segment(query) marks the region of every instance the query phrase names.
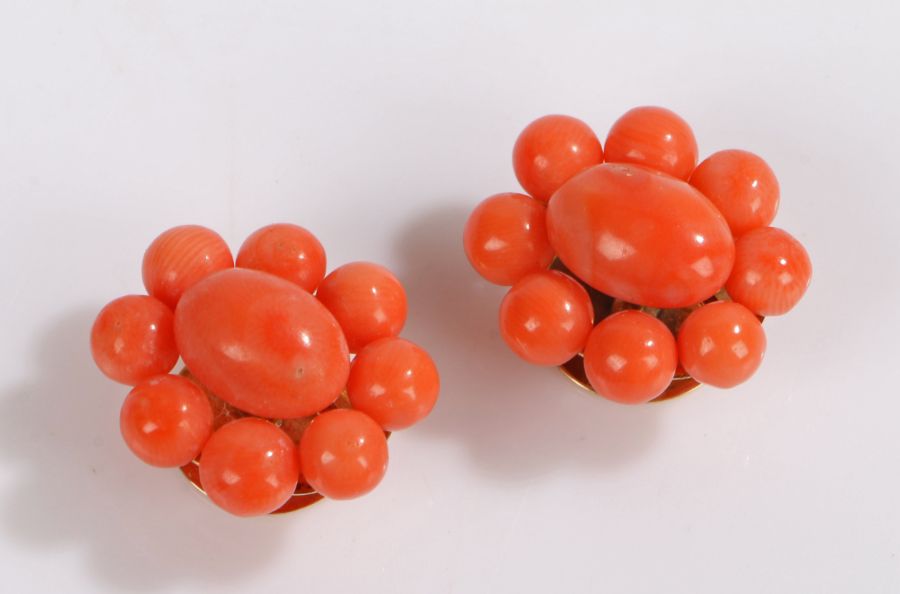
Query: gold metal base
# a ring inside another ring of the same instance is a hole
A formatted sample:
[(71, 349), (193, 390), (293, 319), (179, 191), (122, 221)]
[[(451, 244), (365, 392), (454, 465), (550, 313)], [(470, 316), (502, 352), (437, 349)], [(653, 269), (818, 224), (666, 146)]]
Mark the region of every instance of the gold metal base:
[[(678, 329), (690, 313), (707, 303), (720, 300), (731, 300), (724, 289), (703, 303), (699, 303), (691, 307), (671, 309), (662, 309), (645, 307), (616, 299), (595, 289), (576, 276), (559, 260), (555, 259), (549, 268), (565, 273), (577, 281), (587, 290), (594, 308), (594, 318), (596, 323), (616, 312), (628, 309), (637, 309), (656, 317), (661, 321), (677, 336)], [(679, 366), (673, 379), (664, 392), (649, 402), (661, 402), (684, 395), (702, 385)], [(560, 370), (574, 383), (585, 390), (597, 395), (585, 374), (583, 354), (579, 354), (560, 366)], [(764, 319), (758, 316), (761, 322)]]
[[(584, 368), (583, 356), (580, 353), (558, 368), (574, 383), (585, 390), (597, 395), (596, 391), (592, 388), (587, 378)], [(659, 402), (684, 395), (700, 386), (700, 383), (695, 380), (690, 376), (686, 375), (676, 375), (663, 393), (649, 402)]]
[[(323, 496), (314, 490), (308, 485), (299, 483), (294, 493), (285, 504), (270, 514), (271, 515), (287, 513), (307, 507), (323, 499)], [(195, 460), (179, 469), (183, 474), (201, 494), (207, 495), (200, 484), (200, 477), (199, 462)]]
[[(251, 415), (232, 406), (215, 395), (192, 374), (186, 366), (179, 374), (193, 382), (203, 389), (210, 401), (214, 412), (214, 430), (231, 421)], [(287, 502), (278, 509), (274, 511), (269, 515), (282, 514), (305, 508), (323, 499), (322, 495), (317, 492), (308, 484), (300, 482)], [(294, 419), (270, 419), (274, 424), (284, 430), (294, 442), (298, 443), (305, 429), (316, 416), (312, 416)], [(183, 474), (201, 494), (206, 494), (200, 483), (200, 461), (197, 459), (179, 468)], [(333, 404), (324, 410), (330, 410), (338, 408), (350, 408), (349, 398), (345, 390)], [(385, 431), (386, 438), (390, 438), (390, 432)]]

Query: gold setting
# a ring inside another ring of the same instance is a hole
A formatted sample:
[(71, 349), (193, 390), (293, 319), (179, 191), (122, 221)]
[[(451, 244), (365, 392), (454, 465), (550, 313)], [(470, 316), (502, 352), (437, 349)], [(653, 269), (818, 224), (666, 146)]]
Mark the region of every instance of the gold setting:
[[(709, 302), (731, 299), (723, 289), (706, 301), (687, 308), (665, 309), (645, 307), (616, 299), (595, 289), (573, 274), (558, 258), (550, 264), (550, 269), (562, 272), (570, 276), (582, 285), (588, 293), (594, 308), (595, 324), (612, 314), (627, 309), (638, 309), (659, 319), (677, 336), (678, 329), (689, 314)], [(656, 403), (672, 399), (686, 394), (701, 386), (699, 382), (679, 368), (666, 390), (649, 402)], [(580, 353), (559, 367), (563, 374), (579, 387), (595, 395), (599, 396), (589, 383), (584, 367), (583, 355)], [(763, 317), (757, 316), (763, 322)]]
[[(595, 395), (599, 396), (590, 385), (585, 373), (583, 361), (583, 357), (580, 353), (558, 368), (564, 373), (563, 374), (579, 387)], [(684, 395), (700, 386), (701, 384), (688, 375), (676, 375), (665, 391), (660, 395), (649, 402), (654, 403), (664, 401)]]
[[(295, 511), (309, 506), (323, 499), (323, 496), (304, 483), (299, 483), (294, 493), (283, 506), (268, 515), (276, 515)], [(205, 492), (200, 484), (199, 473), (199, 462), (195, 460), (179, 469), (191, 484), (202, 494), (206, 496)]]
[[(188, 368), (184, 367), (179, 374), (190, 380), (203, 389), (210, 401), (214, 412), (214, 430), (231, 421), (248, 416), (252, 416), (230, 405), (214, 394), (193, 375)], [(322, 495), (317, 492), (308, 484), (300, 482), (292, 495), (284, 505), (269, 514), (271, 515), (282, 514), (299, 510), (309, 506), (323, 499)], [(286, 432), (294, 442), (298, 444), (303, 432), (316, 415), (295, 419), (267, 419)], [(179, 468), (183, 475), (199, 492), (206, 496), (205, 492), (200, 483), (200, 460), (196, 459)], [(338, 408), (351, 408), (348, 395), (345, 390), (332, 405), (325, 409), (326, 411)], [(390, 438), (391, 432), (385, 431), (386, 438)]]

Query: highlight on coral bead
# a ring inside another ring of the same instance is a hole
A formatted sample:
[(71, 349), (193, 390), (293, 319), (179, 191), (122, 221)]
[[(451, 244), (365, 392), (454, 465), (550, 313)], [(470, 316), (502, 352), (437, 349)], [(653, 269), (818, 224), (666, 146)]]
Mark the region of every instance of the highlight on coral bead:
[(677, 338), (680, 361), (687, 373), (699, 382), (723, 388), (729, 388), (744, 382), (755, 373), (762, 361), (766, 346), (766, 337), (760, 321), (752, 312), (739, 303), (720, 301), (707, 304), (691, 313), (680, 327)]
[(440, 388), (440, 382), (437, 368), (428, 353), (414, 343), (401, 338), (392, 337), (379, 340), (368, 345), (358, 354), (352, 363), (347, 387), (347, 391), (352, 408), (367, 414), (386, 430), (393, 431), (410, 427), (428, 415), (435, 405)]
[(330, 405), (344, 389), (349, 372), (349, 352), (340, 326), (328, 310), (311, 295), (295, 284), (270, 274), (248, 269), (233, 269), (219, 272), (199, 282), (184, 294), (175, 313), (175, 336), (184, 362), (198, 380), (220, 398), (243, 411), (268, 418), (291, 418), (312, 415)]
[(386, 472), (388, 460), (387, 440), (382, 428), (372, 419), (360, 411), (349, 409), (334, 409), (317, 415), (303, 434), (299, 448), (301, 470), (305, 480), (321, 495), (334, 499), (350, 499), (366, 494), (377, 486)]
[(646, 313), (636, 310), (623, 310), (604, 319), (590, 332), (584, 352), (584, 365), (586, 374), (591, 385), (598, 394), (610, 400), (625, 404), (640, 404), (650, 401), (664, 392), (674, 376), (678, 359), (675, 339), (669, 330), (661, 321)]
[(547, 268), (553, 259), (554, 253), (547, 236), (546, 223), (546, 205), (526, 195), (513, 193), (501, 193), (487, 198), (473, 210), (464, 228), (464, 250), (471, 264), (480, 275), (490, 282), (500, 285), (512, 285), (526, 274)]
[(271, 513), (284, 505), (294, 492), (298, 483), (299, 469), (296, 446), (287, 434), (270, 422), (263, 419), (248, 417), (227, 423), (212, 435), (203, 449), (200, 461), (200, 479), (201, 487), (215, 504), (234, 515), (243, 516), (253, 516)]
[(675, 113), (662, 107), (646, 106), (631, 109), (618, 119), (610, 129), (605, 146), (607, 163), (630, 163), (650, 168), (686, 181), (696, 166), (698, 152), (697, 144), (693, 132), (687, 122)]
[(531, 274), (523, 278), (510, 289), (501, 303), (499, 319), (501, 335), (509, 347), (521, 358), (533, 364), (553, 366), (563, 364), (582, 350), (593, 325), (593, 306), (586, 290), (576, 281), (562, 272), (548, 270)]
[(153, 376), (169, 372), (178, 360), (179, 355), (174, 336), (173, 314), (167, 306), (155, 298), (142, 295), (129, 295), (117, 299), (106, 305), (97, 316), (91, 330), (91, 352), (97, 367), (110, 379), (128, 385), (134, 385)]
[(805, 293), (811, 280), (812, 266), (809, 256), (801, 243), (786, 231), (772, 227), (763, 227), (749, 232), (738, 239), (733, 270), (725, 286), (730, 297), (735, 301), (742, 304), (758, 315), (773, 316), (785, 314), (797, 304)]
[(603, 162), (604, 154), (600, 142), (591, 128), (584, 122), (574, 117), (563, 115), (547, 115), (532, 122), (522, 131), (515, 143), (513, 153), (513, 162), (515, 174), (523, 189), (534, 198), (546, 202), (561, 185), (577, 173), (591, 166)]
[(689, 307), (714, 295), (722, 286), (730, 273), (734, 259), (734, 243), (726, 221), (707, 198), (686, 182), (641, 167), (606, 163), (592, 168), (574, 177), (557, 192), (548, 207), (547, 222), (549, 239), (559, 258), (574, 275), (601, 292), (628, 302), (659, 308)]
[(405, 323), (407, 314), (407, 297), (402, 284), (387, 268), (373, 263), (363, 262), (354, 262), (339, 267), (328, 274), (319, 286), (316, 297), (334, 316), (342, 328), (351, 352), (357, 353), (368, 344), (378, 339), (399, 335)]
[(257, 230), (245, 240), (237, 254), (236, 267), (254, 269), (273, 274), (296, 284), (310, 293), (314, 292), (324, 277), (326, 270), (326, 254), (320, 242), (311, 232), (300, 226), (286, 223), (267, 225)]
[(217, 271), (232, 268), (234, 264), (231, 252), (222, 237), (210, 229), (196, 225), (184, 225), (167, 230), (156, 238), (147, 249), (143, 258), (142, 271), (143, 283), (148, 293), (174, 309), (183, 293), (197, 282)]
[(160, 467), (179, 467), (191, 462), (200, 452), (212, 432), (213, 422), (213, 412), (208, 397), (197, 385), (185, 378), (173, 375), (158, 375), (137, 385), (126, 397), (120, 412), (120, 429), (125, 442), (135, 455), (148, 464)]
[(779, 184), (772, 170), (764, 160), (751, 152), (740, 150), (724, 150), (711, 155), (697, 166), (690, 178), (690, 183), (704, 194), (724, 216), (734, 236), (738, 237), (753, 229), (769, 225), (775, 217), (778, 209), (780, 194)]

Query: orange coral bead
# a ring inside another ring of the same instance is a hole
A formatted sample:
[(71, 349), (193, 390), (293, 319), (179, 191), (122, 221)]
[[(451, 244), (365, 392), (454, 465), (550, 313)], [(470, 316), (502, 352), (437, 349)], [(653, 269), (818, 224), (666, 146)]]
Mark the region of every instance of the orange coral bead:
[(225, 241), (215, 232), (205, 227), (194, 225), (186, 225), (169, 229), (156, 238), (145, 252), (142, 268), (143, 283), (148, 293), (174, 309), (183, 293), (200, 280), (217, 271), (234, 267), (232, 255)]
[(337, 319), (344, 333), (351, 352), (357, 353), (368, 344), (378, 339), (399, 335), (405, 323), (407, 314), (407, 300), (405, 291), (399, 280), (385, 267), (369, 262), (353, 262), (337, 268), (327, 275), (320, 285), (316, 295), (319, 300)]
[(786, 231), (772, 227), (764, 227), (746, 233), (736, 242), (736, 254), (733, 270), (726, 284), (726, 290), (733, 300), (742, 304), (758, 315), (772, 316), (785, 314), (797, 304), (805, 293), (811, 280), (812, 266), (809, 256), (802, 244)]
[(709, 198), (726, 219), (733, 235), (737, 237), (755, 228), (762, 227), (770, 224), (776, 215), (779, 203), (780, 191), (778, 182), (773, 172), (766, 162), (755, 154), (741, 150), (725, 150), (713, 154), (699, 164), (690, 177), (690, 183)]
[(597, 393), (606, 398), (624, 404), (638, 404), (650, 401), (665, 391), (674, 376), (677, 364), (677, 351), (675, 339), (667, 327), (659, 320), (639, 310), (623, 310), (604, 319), (590, 332), (584, 352), (584, 365), (586, 374), (591, 385)]
[(697, 162), (698, 150), (694, 135), (688, 123), (675, 113), (662, 107), (647, 106), (630, 109), (614, 123), (606, 140), (606, 162), (630, 163), (644, 166), (673, 176), (685, 180), (690, 176)]
[(365, 413), (387, 430), (393, 431), (410, 427), (428, 415), (436, 403), (440, 387), (438, 371), (430, 356), (420, 347), (405, 339), (393, 337), (379, 340), (368, 345), (357, 356), (352, 363), (347, 389), (351, 407)]
[(490, 282), (501, 285), (512, 285), (526, 274), (547, 268), (553, 259), (554, 253), (547, 236), (546, 225), (546, 208), (544, 204), (526, 195), (513, 193), (504, 193), (489, 197), (477, 206), (471, 214), (464, 229), (464, 249), (471, 264), (480, 275)]
[(357, 497), (369, 492), (381, 481), (386, 471), (388, 462), (388, 451), (386, 437), (381, 427), (364, 413), (350, 409), (334, 409), (318, 415), (304, 432), (299, 446), (300, 466), (305, 480), (321, 495), (334, 499), (348, 499)]
[(213, 412), (208, 397), (197, 385), (185, 378), (173, 375), (159, 375), (139, 384), (126, 397), (120, 412), (120, 430), (127, 445), (135, 455), (148, 464), (160, 467), (179, 467), (191, 462), (200, 452), (212, 432), (213, 422)]
[(531, 274), (522, 279), (511, 288), (502, 301), (499, 316), (501, 335), (510, 348), (523, 359), (533, 364), (553, 366), (563, 364), (581, 351), (593, 324), (593, 307), (587, 291), (576, 281), (562, 272), (548, 270)]
[(249, 417), (230, 422), (219, 429), (209, 438), (200, 458), (200, 482), (203, 489), (214, 503), (232, 514), (240, 516), (253, 516), (271, 513), (281, 507), (294, 493), (299, 477), (299, 465), (296, 446), (287, 434), (270, 422), (262, 419)]
[(524, 190), (536, 199), (546, 202), (563, 183), (582, 170), (602, 162), (604, 155), (601, 145), (595, 134), (587, 124), (573, 117), (562, 115), (547, 115), (532, 122), (521, 132), (514, 146), (513, 161), (515, 173)]
[(292, 224), (282, 223), (267, 226), (257, 230), (249, 236), (241, 246), (236, 259), (236, 266), (268, 272), (298, 285), (312, 294), (323, 278), (326, 270), (326, 255), (323, 247), (316, 237), (305, 228)]
[(680, 361), (688, 374), (700, 382), (723, 388), (730, 388), (747, 380), (758, 368), (762, 361), (766, 346), (766, 337), (759, 319), (745, 307), (737, 303), (720, 301), (707, 304), (691, 313), (679, 329), (677, 341)]
[(197, 283), (184, 294), (175, 314), (175, 336), (185, 363), (198, 380), (223, 400), (243, 411), (270, 418), (291, 418), (312, 415), (330, 405), (344, 389), (349, 372), (349, 355), (344, 337), (336, 320), (314, 297), (296, 285), (270, 274), (246, 269), (233, 269), (219, 272)]
[(689, 307), (715, 294), (723, 285), (731, 270), (734, 257), (733, 240), (725, 220), (708, 199), (687, 183), (666, 175), (633, 165), (603, 164), (581, 173), (561, 187), (548, 206), (548, 236), (559, 258), (576, 276), (601, 292), (631, 303), (663, 308)]
[(96, 365), (107, 377), (123, 384), (134, 385), (153, 376), (169, 372), (178, 360), (179, 355), (174, 336), (173, 314), (167, 306), (155, 298), (142, 295), (130, 295), (116, 299), (105, 306), (98, 315), (91, 330), (91, 352)]

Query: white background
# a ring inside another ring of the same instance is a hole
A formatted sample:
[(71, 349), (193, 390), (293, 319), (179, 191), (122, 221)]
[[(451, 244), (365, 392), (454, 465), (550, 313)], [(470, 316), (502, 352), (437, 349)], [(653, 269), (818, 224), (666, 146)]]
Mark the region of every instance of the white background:
[[(886, 2), (459, 2), (356, 3), (2, 0), (0, 7), (0, 561), (5, 591), (417, 592), (884, 593), (900, 591), (900, 315), (898, 169), (900, 165), (900, 8)], [(763, 367), (749, 383), (728, 392), (707, 388), (666, 404), (624, 408), (582, 393), (555, 371), (521, 363), (503, 345), (494, 321), (503, 289), (481, 282), (462, 256), (461, 228), (469, 210), (488, 193), (517, 190), (509, 159), (516, 134), (533, 117), (557, 111), (591, 122), (602, 139), (616, 116), (641, 103), (674, 108), (693, 125), (703, 154), (736, 146), (766, 157), (782, 181), (782, 207), (776, 222), (804, 241), (816, 269), (808, 296), (791, 314), (765, 323), (770, 345)], [(391, 440), (391, 465), (386, 479), (372, 495), (350, 502), (326, 502), (287, 517), (236, 519), (213, 507), (174, 471), (150, 469), (131, 456), (117, 433), (118, 407), (126, 391), (95, 371), (86, 346), (93, 316), (108, 299), (140, 290), (141, 253), (156, 234), (175, 224), (198, 223), (218, 229), (235, 249), (250, 231), (274, 221), (292, 221), (315, 231), (327, 249), (330, 267), (362, 258), (388, 264), (407, 285), (412, 309), (405, 335), (433, 352), (445, 384), (433, 417)]]

